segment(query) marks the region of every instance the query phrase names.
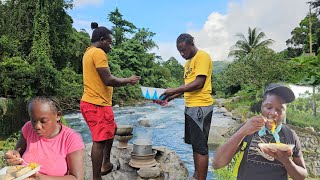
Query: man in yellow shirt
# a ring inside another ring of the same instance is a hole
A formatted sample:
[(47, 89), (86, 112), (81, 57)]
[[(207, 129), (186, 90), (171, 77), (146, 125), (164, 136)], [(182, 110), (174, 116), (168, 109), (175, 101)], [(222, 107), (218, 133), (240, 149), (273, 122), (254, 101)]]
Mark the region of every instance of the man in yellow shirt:
[(177, 88), (167, 89), (163, 94), (164, 99), (169, 101), (183, 94), (184, 96), (186, 108), (185, 109), (185, 142), (192, 145), (195, 170), (193, 178), (200, 180), (205, 180), (207, 175), (208, 165), (208, 146), (207, 142), (211, 123), (213, 106), (213, 99), (211, 95), (212, 89), (211, 83), (212, 69), (212, 61), (208, 53), (198, 49), (194, 44), (194, 38), (188, 34), (181, 34), (177, 39), (176, 45), (178, 50), (183, 58), (187, 60), (184, 67), (184, 84)]
[(135, 85), (139, 81), (140, 77), (134, 75), (128, 78), (119, 78), (112, 75), (109, 68), (107, 54), (111, 51), (112, 37), (112, 32), (105, 27), (98, 27), (98, 23), (92, 23), (90, 28), (94, 29), (91, 40), (92, 44), (87, 49), (83, 57), (83, 70), (84, 92), (80, 104), (80, 110), (91, 132), (93, 142), (91, 154), (93, 174), (93, 180), (102, 180), (101, 176), (107, 174), (114, 169), (119, 169), (110, 163), (110, 154), (113, 142), (113, 140), (116, 128), (116, 123), (114, 119), (114, 114), (112, 108), (112, 99), (113, 87), (118, 86), (123, 86), (129, 84)]

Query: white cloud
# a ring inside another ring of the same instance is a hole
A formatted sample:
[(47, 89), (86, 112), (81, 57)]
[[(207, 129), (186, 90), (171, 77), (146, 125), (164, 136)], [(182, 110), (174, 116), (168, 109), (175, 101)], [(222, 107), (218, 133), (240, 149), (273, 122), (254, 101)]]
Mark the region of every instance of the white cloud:
[(78, 6), (91, 5), (99, 5), (103, 3), (103, 0), (74, 0), (73, 2), (74, 6)]
[(244, 0), (239, 3), (229, 3), (227, 12), (225, 15), (215, 12), (209, 15), (201, 30), (189, 30), (188, 32), (194, 36), (196, 44), (199, 48), (208, 51), (213, 59), (214, 60), (222, 60), (226, 59), (232, 45), (234, 45), (237, 39), (235, 36), (238, 32), (247, 35), (248, 27), (254, 28), (255, 27), (264, 32), (268, 38), (275, 40), (275, 44), (271, 47), (276, 51), (281, 51), (287, 47), (285, 41), (291, 37), (290, 33), (294, 28), (298, 26), (300, 21), (305, 17), (308, 12), (308, 6), (305, 0)]
[(74, 19), (74, 24), (73, 22), (74, 27), (78, 30), (83, 29), (85, 29), (87, 33), (89, 33), (90, 36), (92, 33), (91, 26), (91, 22), (89, 21), (77, 19)]
[(164, 42), (166, 43), (161, 42), (159, 43), (155, 43), (157, 44), (159, 48), (157, 49), (153, 49), (152, 52), (156, 53), (156, 54), (161, 56), (163, 61), (167, 61), (169, 58), (173, 57), (177, 59), (181, 64), (184, 64), (185, 60), (181, 57), (176, 47), (175, 41), (174, 43), (170, 42)]

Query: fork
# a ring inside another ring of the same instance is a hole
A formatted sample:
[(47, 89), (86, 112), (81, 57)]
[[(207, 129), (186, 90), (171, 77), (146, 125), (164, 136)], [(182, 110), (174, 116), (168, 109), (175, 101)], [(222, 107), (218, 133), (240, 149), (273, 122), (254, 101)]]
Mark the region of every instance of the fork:
[(27, 163), (24, 159), (20, 158), (18, 159), (22, 160), (25, 164), (29, 165), (29, 163)]

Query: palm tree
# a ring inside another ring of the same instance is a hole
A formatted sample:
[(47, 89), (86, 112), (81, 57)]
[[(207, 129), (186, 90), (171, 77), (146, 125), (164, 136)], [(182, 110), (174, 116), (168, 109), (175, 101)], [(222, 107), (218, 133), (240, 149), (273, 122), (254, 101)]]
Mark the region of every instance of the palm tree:
[(252, 31), (250, 27), (249, 26), (248, 33), (248, 39), (246, 39), (245, 35), (241, 33), (236, 35), (236, 36), (240, 38), (240, 40), (238, 40), (234, 46), (232, 46), (231, 50), (228, 56), (229, 57), (234, 57), (238, 59), (240, 59), (255, 49), (267, 47), (273, 43), (274, 41), (271, 39), (263, 40), (262, 42), (262, 39), (266, 37), (264, 33), (265, 32), (259, 32), (255, 27)]

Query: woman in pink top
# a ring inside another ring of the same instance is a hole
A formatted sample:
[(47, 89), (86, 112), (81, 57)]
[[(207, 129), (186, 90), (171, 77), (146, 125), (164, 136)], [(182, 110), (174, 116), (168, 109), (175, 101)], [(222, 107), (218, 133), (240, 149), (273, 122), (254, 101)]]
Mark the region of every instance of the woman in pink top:
[(14, 150), (8, 151), (5, 155), (7, 162), (11, 165), (23, 164), (21, 157), (28, 163), (34, 162), (42, 166), (35, 179), (43, 179), (47, 180), (54, 179), (84, 179), (84, 144), (80, 135), (73, 130), (65, 126), (60, 123), (61, 113), (57, 102), (51, 98), (43, 97), (35, 97), (30, 102), (28, 106), (28, 110), (30, 118), (30, 121), (25, 124), (22, 129), (22, 132)]

